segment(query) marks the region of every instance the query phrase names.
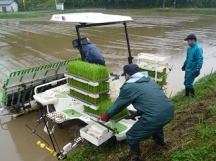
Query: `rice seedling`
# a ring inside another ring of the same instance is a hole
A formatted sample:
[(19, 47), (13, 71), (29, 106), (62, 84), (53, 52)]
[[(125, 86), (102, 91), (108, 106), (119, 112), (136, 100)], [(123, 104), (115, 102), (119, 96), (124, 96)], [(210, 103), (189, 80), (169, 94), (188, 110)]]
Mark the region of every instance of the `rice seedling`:
[(93, 64), (90, 63), (77, 60), (78, 61), (71, 61), (68, 65), (68, 73), (84, 78), (88, 79), (94, 82), (104, 79), (110, 78), (109, 77), (109, 70), (105, 67), (101, 65)]
[[(99, 115), (99, 116), (103, 114), (112, 106), (114, 102), (113, 102), (109, 100), (106, 100), (104, 101), (99, 104), (99, 109), (97, 110), (91, 109), (90, 107), (84, 106), (84, 111), (87, 112), (97, 115)], [(126, 107), (125, 109), (118, 113), (110, 119), (117, 120), (119, 118), (120, 118), (128, 114), (128, 111)]]
[(164, 68), (162, 72), (158, 72), (144, 69), (139, 69), (142, 71), (147, 71), (150, 78), (151, 77), (153, 79), (155, 79), (155, 75), (157, 72), (157, 79), (159, 79), (157, 82), (157, 84), (161, 86), (165, 84), (166, 84), (166, 78), (167, 80), (166, 74), (166, 70), (168, 69)]
[[(84, 91), (87, 91), (93, 94), (97, 94), (104, 91), (109, 90), (109, 83), (102, 79), (106, 79), (109, 78), (109, 70), (105, 67), (100, 65), (92, 64), (86, 62), (80, 61), (73, 61), (68, 64), (68, 73), (78, 76), (82, 78), (90, 80), (94, 82), (97, 81), (99, 82), (99, 85), (95, 87), (81, 82), (72, 78), (68, 78), (68, 83), (74, 87)], [(87, 95), (85, 95), (76, 91), (72, 89), (70, 89), (70, 95), (75, 97), (81, 100), (82, 101), (99, 106), (99, 110), (94, 110), (89, 107), (85, 106), (84, 109), (87, 112), (98, 115), (101, 115), (107, 111), (113, 104), (113, 102), (109, 101), (110, 99), (110, 95), (105, 93), (106, 94), (99, 94), (99, 98), (93, 98)], [(115, 115), (115, 116), (111, 118), (115, 120), (123, 116), (127, 115), (128, 111), (126, 108), (124, 110)]]
[(76, 57), (76, 59), (81, 61), (81, 54), (78, 54)]
[(104, 91), (109, 90), (109, 83), (107, 82), (99, 82), (99, 86), (95, 87), (88, 84), (83, 83), (71, 78), (69, 78), (68, 81), (69, 84), (75, 87), (78, 87), (78, 89), (82, 89), (91, 93), (96, 94)]
[(108, 100), (110, 99), (110, 95), (108, 94), (100, 94), (98, 98), (93, 98), (87, 95), (85, 95), (76, 91), (71, 89), (70, 92), (71, 95), (76, 97), (82, 100), (84, 100), (84, 102), (86, 102), (90, 104), (96, 105), (96, 106), (103, 101)]
[[(151, 77), (155, 77), (156, 71), (147, 70), (145, 69), (141, 69), (141, 71), (147, 71), (149, 76)], [(166, 68), (164, 68), (162, 72), (157, 72), (157, 77), (159, 78), (165, 75), (166, 75)]]

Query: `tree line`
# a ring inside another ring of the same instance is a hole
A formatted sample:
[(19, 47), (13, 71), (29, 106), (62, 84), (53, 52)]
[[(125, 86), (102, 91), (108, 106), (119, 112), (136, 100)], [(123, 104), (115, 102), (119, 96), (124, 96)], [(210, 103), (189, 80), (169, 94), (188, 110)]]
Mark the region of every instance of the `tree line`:
[(18, 4), (20, 8), (38, 8), (55, 7), (56, 2), (57, 3), (64, 3), (64, 7), (67, 9), (82, 8), (105, 8), (109, 9), (114, 8), (166, 8), (164, 7), (172, 8), (170, 7), (177, 8), (183, 8), (187, 7), (200, 8), (212, 8), (216, 7), (216, 0), (15, 0)]

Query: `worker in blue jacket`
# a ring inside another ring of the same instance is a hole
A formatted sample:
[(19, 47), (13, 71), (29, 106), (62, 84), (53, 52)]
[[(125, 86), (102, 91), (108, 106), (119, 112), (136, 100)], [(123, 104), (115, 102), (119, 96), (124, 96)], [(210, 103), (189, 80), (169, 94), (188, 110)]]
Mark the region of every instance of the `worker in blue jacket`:
[(129, 119), (133, 119), (137, 116), (140, 116), (139, 120), (128, 130), (126, 134), (127, 138), (127, 142), (130, 147), (130, 153), (129, 158), (125, 159), (128, 161), (139, 161), (140, 149), (139, 145), (140, 141), (146, 140), (152, 137), (155, 143), (159, 145), (165, 145), (164, 140), (163, 127), (173, 119), (174, 115), (174, 108), (172, 102), (167, 97), (164, 93), (161, 87), (153, 80), (146, 76), (140, 72), (140, 68), (135, 64), (124, 65), (124, 71), (123, 75), (125, 76), (125, 82), (120, 89), (120, 93), (118, 97), (114, 103), (113, 106), (108, 109), (105, 114), (101, 115), (101, 120), (106, 121), (106, 122), (116, 114), (131, 104), (137, 110), (133, 112), (126, 118)]
[(182, 71), (185, 71), (185, 78), (184, 82), (185, 88), (185, 96), (188, 97), (191, 92), (191, 96), (194, 97), (195, 93), (195, 92), (194, 88), (193, 83), (196, 77), (200, 75), (200, 71), (202, 67), (203, 63), (203, 52), (202, 48), (198, 44), (196, 36), (193, 34), (189, 34), (184, 40), (188, 42), (187, 54), (186, 59), (182, 67)]
[(87, 43), (83, 45), (82, 46), (82, 51), (85, 57), (84, 56), (84, 61), (91, 63), (98, 64), (105, 66), (105, 62), (103, 57), (101, 53), (98, 48), (97, 48), (95, 44), (91, 43), (87, 37)]

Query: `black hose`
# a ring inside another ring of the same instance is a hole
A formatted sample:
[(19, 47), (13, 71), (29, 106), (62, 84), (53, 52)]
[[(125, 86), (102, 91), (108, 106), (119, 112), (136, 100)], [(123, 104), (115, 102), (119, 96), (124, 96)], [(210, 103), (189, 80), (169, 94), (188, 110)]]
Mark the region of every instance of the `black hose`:
[(56, 151), (56, 150), (53, 140), (51, 136), (50, 131), (46, 123), (45, 119), (43, 119), (44, 121), (44, 123), (48, 132), (48, 134), (50, 138), (52, 145), (55, 151)]

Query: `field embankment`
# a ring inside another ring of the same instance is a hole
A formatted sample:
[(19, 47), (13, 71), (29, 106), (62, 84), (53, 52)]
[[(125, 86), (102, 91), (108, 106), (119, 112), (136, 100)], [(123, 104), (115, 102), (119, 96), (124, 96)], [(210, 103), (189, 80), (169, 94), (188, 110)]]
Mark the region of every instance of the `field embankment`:
[[(212, 73), (214, 74), (207, 75), (200, 79), (195, 83), (196, 94), (196, 98), (183, 98), (184, 94), (184, 91), (181, 91), (171, 98), (175, 106), (175, 117), (173, 121), (168, 124), (165, 128), (165, 138), (166, 146), (162, 147), (156, 146), (151, 139), (141, 142), (142, 160), (151, 161), (182, 161), (186, 160), (193, 161), (216, 161), (216, 73)], [(129, 149), (126, 142), (122, 142), (110, 141), (98, 147), (91, 145), (85, 145), (79, 150), (72, 154), (67, 160), (70, 161), (74, 160), (79, 161), (125, 161), (124, 158), (128, 153)]]

